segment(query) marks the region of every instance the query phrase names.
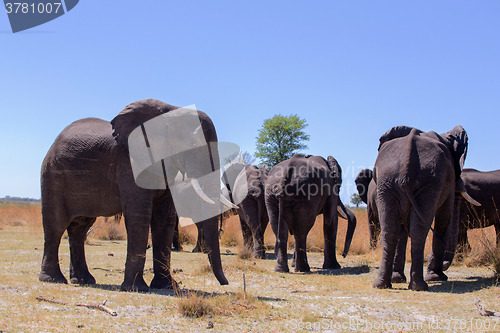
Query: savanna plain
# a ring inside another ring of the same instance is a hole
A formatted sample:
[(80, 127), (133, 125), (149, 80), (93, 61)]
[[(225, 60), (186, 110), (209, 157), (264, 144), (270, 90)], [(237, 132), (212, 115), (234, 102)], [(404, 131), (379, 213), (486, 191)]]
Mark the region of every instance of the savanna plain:
[[(343, 268), (336, 270), (322, 270), (323, 255), (322, 216), (318, 216), (316, 223), (308, 238), (308, 256), (311, 273), (276, 273), (273, 249), (275, 239), (269, 225), (265, 235), (267, 259), (252, 259), (242, 248), (242, 240), (238, 216), (231, 216), (226, 219), (220, 241), (224, 269), (230, 285), (221, 287), (211, 272), (206, 254), (191, 253), (197, 232), (194, 225), (181, 228), (182, 251), (172, 253), (171, 269), (180, 287), (176, 290), (152, 290), (148, 293), (120, 292), (126, 253), (126, 234), (123, 220), (118, 224), (99, 218), (88, 236), (85, 247), (88, 266), (98, 283), (94, 285), (64, 285), (38, 282), (38, 277), (43, 251), (43, 231), (39, 204), (0, 203), (0, 332), (203, 332), (212, 330), (218, 332), (291, 332), (314, 331), (337, 332), (496, 332), (500, 331), (499, 317), (480, 315), (478, 304), (491, 311), (500, 311), (500, 288), (492, 260), (495, 244), (495, 237), (493, 228), (469, 231), (472, 252), (454, 263), (447, 272), (449, 281), (429, 284), (428, 292), (415, 292), (407, 289), (407, 284), (393, 284), (393, 289), (381, 290), (372, 287), (381, 257), (381, 248), (370, 250), (367, 217), (364, 209), (354, 209), (358, 223), (349, 255), (345, 259), (340, 256), (348, 223), (340, 218), (337, 242), (338, 259)], [(69, 278), (69, 251), (67, 238), (63, 238), (60, 249), (60, 261), (63, 274)], [(148, 283), (152, 278), (152, 251), (148, 249), (144, 276)], [(117, 314), (115, 315), (91, 306), (104, 305)], [(430, 254), (431, 235), (429, 234), (425, 256)], [(289, 259), (293, 252), (293, 240), (289, 241)], [(406, 275), (409, 276), (410, 257), (408, 252)]]

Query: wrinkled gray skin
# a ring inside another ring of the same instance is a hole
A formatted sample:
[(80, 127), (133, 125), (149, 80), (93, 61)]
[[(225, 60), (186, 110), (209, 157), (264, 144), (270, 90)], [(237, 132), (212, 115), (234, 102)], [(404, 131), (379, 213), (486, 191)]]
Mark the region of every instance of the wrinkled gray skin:
[(373, 175), (372, 170), (368, 169), (362, 169), (358, 174), (355, 179), (356, 188), (362, 200), (367, 206), (367, 213), (369, 225), (370, 239), (370, 246), (372, 249), (376, 248), (379, 236), (380, 236), (380, 223), (378, 217), (378, 215), (375, 198), (376, 196), (376, 185), (374, 181), (372, 181)]
[(246, 165), (243, 171), (241, 171), (235, 181), (232, 196), (235, 202), (239, 206), (238, 212), (244, 241), (244, 245), (247, 249), (252, 250), (255, 258), (265, 259), (264, 237), (264, 233), (269, 222), (269, 218), (265, 204), (265, 195), (264, 197), (265, 184), (269, 171), (268, 166), (264, 164), (259, 167), (251, 165)]
[(392, 273), (402, 272), (404, 268), (404, 261), (397, 258), (404, 258), (408, 233), (411, 238), (411, 257), (412, 261), (409, 288), (413, 290), (427, 290), (429, 285), (424, 281), (423, 266), (425, 241), (432, 222), (435, 217), (432, 253), (428, 263), (428, 270), (424, 280), (429, 281), (447, 280), (447, 276), (443, 273), (443, 263), (447, 239), (449, 248), (455, 249), (458, 231), (458, 214), (461, 197), (456, 195), (456, 191), (461, 190), (460, 177), (466, 155), (468, 140), (466, 132), (461, 126), (457, 126), (447, 133), (439, 135), (433, 131), (425, 133), (411, 127), (399, 126), (391, 129), (380, 138), (379, 152), (374, 169), (373, 178), (376, 185), (376, 200), (381, 228), (381, 243), (383, 247), (383, 254), (378, 276), (372, 286), (379, 288), (391, 288), (391, 282), (399, 278)]
[[(314, 224), (317, 215), (323, 214), (324, 222), (324, 269), (336, 269), (341, 268), (336, 258), (336, 242), (338, 223), (338, 209), (342, 210), (344, 214), (348, 214), (338, 195), (341, 184), (341, 168), (335, 159), (330, 156), (325, 160), (323, 157), (297, 154), (291, 158), (280, 163), (271, 169), (265, 185), (265, 201), (271, 225), (276, 238), (275, 253), (277, 257), (277, 264), (274, 271), (285, 272), (289, 271), (287, 259), (287, 243), (289, 230), (295, 239), (295, 272), (307, 272), (311, 270), (307, 261), (306, 250), (306, 241), (308, 233)], [(349, 222), (343, 256), (347, 255), (356, 224), (355, 219)]]
[[(72, 283), (94, 284), (95, 280), (89, 271), (86, 262), (84, 248), (85, 235), (98, 216), (112, 216), (123, 211), (128, 239), (124, 279), (120, 290), (131, 291), (145, 291), (150, 290), (143, 277), (149, 228), (152, 236), (154, 277), (150, 288), (172, 288), (176, 284), (170, 273), (170, 249), (174, 232), (176, 213), (169, 188), (162, 190), (145, 189), (137, 186), (132, 171), (128, 151), (128, 135), (136, 128), (148, 120), (177, 108), (157, 100), (149, 99), (132, 103), (110, 122), (94, 118), (82, 119), (71, 124), (63, 130), (49, 150), (43, 162), (41, 175), (42, 209), (45, 243), (39, 281), (67, 283), (59, 267), (58, 250), (62, 234), (67, 229), (70, 246), (70, 278)], [(174, 177), (179, 170), (191, 178), (198, 178), (207, 172), (199, 167), (205, 164), (206, 145), (202, 154), (199, 149), (192, 150), (187, 154), (178, 154), (171, 157), (165, 171), (168, 178)], [(221, 284), (228, 284), (222, 269), (218, 239), (218, 220), (214, 217), (203, 222), (213, 272)], [(217, 134), (211, 120), (204, 112), (197, 112), (206, 141), (210, 144), (217, 143)], [(213, 189), (214, 185), (200, 182), (200, 186), (210, 198), (216, 197), (220, 187)], [(212, 150), (215, 171), (219, 169), (217, 151)], [(192, 147), (190, 142), (177, 142), (182, 146)]]
[(500, 217), (499, 213), (500, 205), (500, 170), (484, 172), (473, 169), (464, 169), (461, 176), (464, 182), (465, 187), (470, 196), (482, 204), (480, 207), (475, 206), (463, 199), (460, 208), (460, 220), (458, 236), (458, 244), (457, 251), (470, 251), (470, 244), (468, 243), (467, 230), (470, 229), (482, 228), (494, 225), (496, 233), (496, 241), (497, 249), (500, 245)]

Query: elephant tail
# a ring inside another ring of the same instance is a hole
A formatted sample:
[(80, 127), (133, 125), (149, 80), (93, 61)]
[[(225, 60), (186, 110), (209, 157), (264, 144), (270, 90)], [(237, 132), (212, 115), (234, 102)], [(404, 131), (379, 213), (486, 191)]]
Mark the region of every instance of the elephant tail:
[(278, 202), (278, 223), (277, 234), (279, 239), (279, 235), (281, 235), (280, 230), (280, 229), (285, 227), (284, 218), (284, 197), (283, 195), (279, 195), (277, 196)]

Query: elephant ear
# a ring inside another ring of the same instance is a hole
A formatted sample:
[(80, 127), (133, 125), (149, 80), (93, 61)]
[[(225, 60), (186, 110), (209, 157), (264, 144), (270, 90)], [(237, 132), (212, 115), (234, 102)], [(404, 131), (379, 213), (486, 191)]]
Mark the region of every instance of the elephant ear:
[(118, 144), (122, 145), (126, 145), (130, 133), (136, 128), (149, 120), (157, 116), (178, 108), (176, 107), (155, 99), (145, 99), (130, 104), (123, 109), (111, 122), (113, 129), (113, 135)]
[(454, 160), (456, 179), (457, 180), (459, 179), (464, 166), (465, 160), (467, 154), (468, 146), (468, 138), (467, 134), (465, 130), (461, 125), (456, 126), (450, 131), (444, 134), (441, 134), (441, 137), (446, 141), (451, 153)]
[(416, 130), (418, 135), (418, 133), (422, 133), (422, 131), (412, 128), (414, 127), (402, 126), (396, 126), (387, 131), (387, 132), (380, 137), (378, 150), (380, 150), (381, 146), (386, 142), (394, 139), (404, 137), (408, 135), (409, 135), (412, 130)]
[(326, 161), (329, 168), (331, 172), (332, 177), (335, 179), (335, 184), (340, 185), (342, 181), (342, 174), (341, 176), (342, 171), (341, 168), (336, 159), (331, 156), (328, 156)]
[(369, 169), (362, 169), (358, 174), (355, 179), (355, 182), (358, 193), (364, 203), (367, 204), (368, 202), (368, 196), (367, 198), (369, 184), (371, 181), (373, 177), (373, 171)]

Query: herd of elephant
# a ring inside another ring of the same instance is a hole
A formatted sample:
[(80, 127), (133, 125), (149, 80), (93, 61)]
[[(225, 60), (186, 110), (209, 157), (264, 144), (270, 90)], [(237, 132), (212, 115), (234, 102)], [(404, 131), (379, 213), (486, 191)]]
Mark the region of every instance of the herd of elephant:
[[(176, 283), (170, 273), (171, 248), (179, 221), (174, 187), (181, 185), (199, 200), (185, 199), (187, 218), (204, 217), (197, 225), (199, 232), (196, 250), (201, 250), (202, 239), (214, 274), (221, 285), (228, 284), (222, 266), (219, 243), (219, 215), (200, 215), (200, 211), (207, 212), (213, 206), (237, 208), (245, 246), (253, 251), (254, 258), (265, 258), (264, 232), (269, 222), (276, 237), (275, 253), (277, 260), (275, 271), (288, 272), (287, 241), (289, 233), (295, 237), (295, 246), (292, 265), (298, 273), (310, 271), (306, 253), (306, 239), (318, 215), (323, 214), (324, 252), (323, 269), (340, 269), (336, 256), (336, 241), (339, 215), (348, 221), (343, 257), (347, 255), (356, 227), (356, 217), (341, 201), (339, 195), (342, 179), (341, 167), (335, 158), (297, 154), (269, 169), (266, 165), (256, 166), (231, 163), (221, 174), (216, 129), (210, 118), (202, 111), (195, 111), (196, 121), (177, 126), (184, 132), (182, 138), (165, 136), (171, 154), (158, 158), (153, 137), (146, 134), (147, 122), (172, 114), (182, 109), (153, 99), (131, 103), (110, 122), (95, 118), (78, 120), (66, 127), (55, 140), (42, 163), (41, 181), (44, 236), (44, 250), (39, 281), (68, 283), (59, 266), (58, 250), (63, 233), (67, 230), (70, 249), (70, 282), (80, 284), (97, 283), (87, 267), (84, 244), (87, 233), (97, 217), (123, 214), (127, 233), (127, 254), (122, 291), (147, 291), (151, 288), (176, 288)], [(460, 249), (467, 248), (467, 229), (494, 224), (498, 234), (500, 225), (495, 203), (499, 199), (500, 171), (486, 172), (463, 168), (468, 146), (468, 135), (460, 125), (447, 133), (423, 132), (411, 127), (399, 126), (391, 129), (380, 138), (379, 152), (373, 170), (363, 169), (355, 180), (359, 194), (367, 205), (372, 247), (380, 237), (383, 250), (381, 265), (373, 287), (390, 288), (392, 283), (407, 281), (404, 272), (407, 238), (411, 237), (411, 264), (409, 288), (413, 290), (428, 290), (427, 281), (446, 280), (445, 271), (453, 259), (458, 241)], [(145, 156), (150, 157), (152, 165), (145, 171), (139, 168), (132, 155), (131, 138), (136, 129), (144, 135)], [(149, 232), (152, 240), (154, 278), (148, 286), (143, 277)], [(425, 240), (430, 229), (434, 234), (431, 254), (425, 277), (423, 271)], [(156, 187), (138, 185), (154, 172), (160, 176)], [(219, 183), (210, 180), (214, 174), (225, 185), (222, 189)]]

